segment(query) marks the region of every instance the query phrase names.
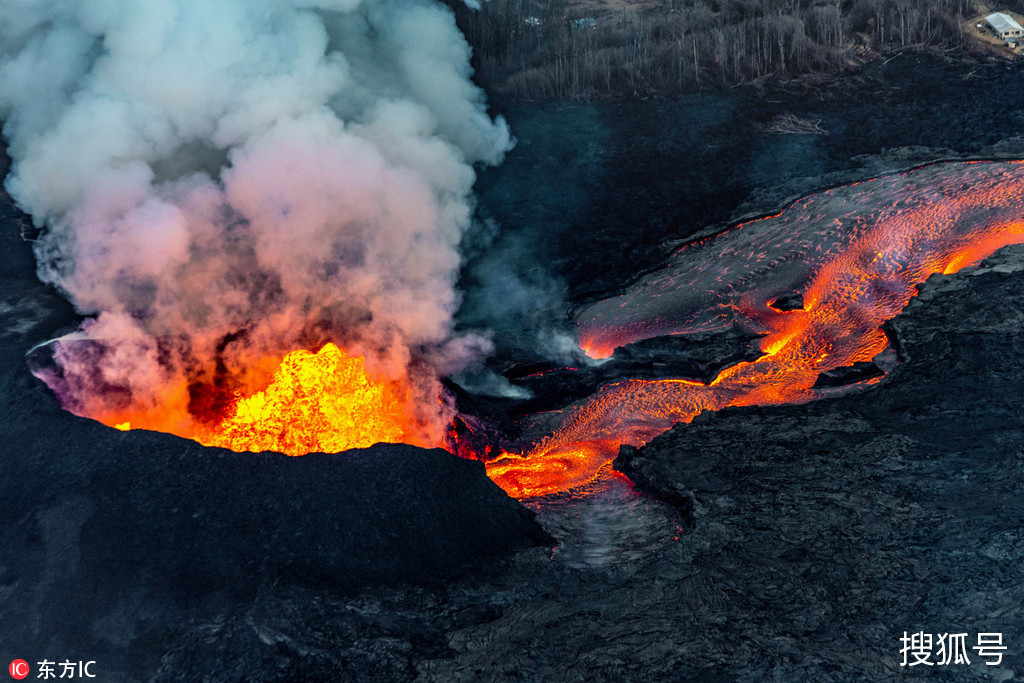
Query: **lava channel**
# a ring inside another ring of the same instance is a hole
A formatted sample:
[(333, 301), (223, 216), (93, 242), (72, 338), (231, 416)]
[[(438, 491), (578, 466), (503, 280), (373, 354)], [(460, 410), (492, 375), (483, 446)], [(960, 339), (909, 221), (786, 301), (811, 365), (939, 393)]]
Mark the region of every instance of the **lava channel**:
[[(916, 286), (935, 273), (951, 273), (977, 262), (1005, 245), (1024, 241), (1024, 162), (953, 162), (936, 164), (829, 190), (800, 199), (776, 215), (744, 223), (679, 249), (666, 266), (642, 279), (624, 293), (589, 306), (578, 315), (580, 347), (593, 357), (609, 357), (617, 347), (663, 335), (683, 335), (735, 325), (762, 335), (760, 359), (726, 368), (708, 385), (678, 379), (625, 381), (602, 387), (595, 395), (564, 409), (562, 423), (523, 455), (507, 454), (488, 463), (488, 474), (508, 493), (521, 498), (551, 494), (584, 485), (615, 457), (620, 444), (641, 445), (678, 422), (687, 422), (702, 411), (734, 406), (803, 403), (825, 395), (815, 384), (820, 373), (874, 359), (889, 346), (881, 324), (898, 314), (917, 292)], [(802, 293), (803, 309), (779, 310), (769, 304), (793, 291)]]

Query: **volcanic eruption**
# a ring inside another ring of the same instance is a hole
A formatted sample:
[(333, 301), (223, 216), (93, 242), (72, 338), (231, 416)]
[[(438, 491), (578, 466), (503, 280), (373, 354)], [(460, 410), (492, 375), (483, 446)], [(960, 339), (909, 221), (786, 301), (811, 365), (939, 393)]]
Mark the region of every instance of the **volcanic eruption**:
[(79, 329), (52, 341), (34, 368), (68, 410), (116, 427), (162, 430), (235, 450), (334, 451), (384, 440), (438, 446), (454, 411), (438, 380), (489, 348), (484, 336), (452, 333), (459, 240), (470, 223), (474, 163), (497, 163), (512, 143), (505, 122), (488, 117), (482, 92), (470, 82), (469, 49), (447, 7), (418, 0), (161, 0), (102, 3), (82, 1), (13, 3), (0, 7), (0, 109), (13, 162), (6, 188), (44, 232), (35, 246), (39, 277), (63, 291), (85, 318)]
[[(86, 320), (32, 357), (34, 372), (52, 388), (66, 409), (121, 429), (153, 429), (240, 451), (335, 452), (383, 441), (445, 446), (456, 409), (440, 380), (484, 356), (492, 345), (485, 333), (453, 333), (460, 241), (471, 223), (474, 164), (497, 164), (512, 144), (506, 124), (487, 115), (483, 93), (470, 81), (469, 50), (448, 9), (424, 0), (174, 1), (99, 4), (85, 0), (0, 7), (5, 54), (0, 62), (0, 104), (13, 163), (6, 187), (44, 231), (36, 246), (39, 277), (64, 291)], [(1024, 236), (1021, 163), (942, 163), (807, 196), (776, 215), (738, 225), (680, 248), (665, 265), (616, 295), (578, 310), (579, 343), (593, 359), (639, 341), (735, 327), (760, 336), (757, 358), (731, 364), (710, 380), (687, 376), (624, 377), (561, 409), (520, 423), (519, 451), (488, 462), (488, 472), (507, 492), (523, 498), (569, 489), (593, 480), (622, 444), (640, 445), (678, 421), (724, 406), (805, 402), (831, 393), (819, 378), (844, 366), (872, 364), (891, 344), (881, 325), (901, 310), (931, 273), (955, 271)], [(884, 370), (872, 365), (859, 383), (877, 382)]]

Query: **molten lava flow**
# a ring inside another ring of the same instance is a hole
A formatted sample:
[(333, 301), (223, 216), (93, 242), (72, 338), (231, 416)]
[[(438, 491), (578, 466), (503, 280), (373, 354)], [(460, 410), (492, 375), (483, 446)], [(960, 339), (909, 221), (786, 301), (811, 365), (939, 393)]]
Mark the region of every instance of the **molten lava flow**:
[[(875, 358), (889, 346), (881, 324), (898, 314), (916, 293), (916, 285), (935, 273), (952, 273), (987, 256), (1006, 244), (1024, 242), (1024, 162), (972, 162), (941, 164), (830, 190), (802, 199), (779, 214), (743, 224), (680, 249), (664, 268), (643, 278), (620, 296), (593, 304), (579, 315), (580, 344), (592, 357), (608, 357), (620, 346), (662, 335), (683, 335), (734, 326), (762, 335), (759, 358), (725, 368), (709, 385), (682, 378), (631, 380), (605, 385), (595, 395), (559, 411), (538, 417), (523, 438), (534, 445), (525, 456), (507, 453), (487, 464), (489, 476), (517, 498), (544, 495), (585, 485), (614, 457), (620, 444), (640, 445), (679, 421), (688, 421), (704, 410), (736, 406), (807, 402), (832, 391), (815, 387), (821, 373)], [(232, 391), (222, 387), (203, 392), (183, 381), (152, 402), (129, 402), (130, 408), (101, 411), (72, 404), (69, 408), (120, 429), (143, 428), (169, 432), (239, 451), (276, 450), (295, 455), (316, 451), (338, 451), (386, 440), (439, 447), (445, 436), (425, 427), (423, 389), (419, 384), (419, 401), (411, 399), (408, 380), (374, 376), (362, 360), (329, 343), (318, 352), (289, 352), (269, 380)], [(90, 352), (113, 354), (135, 342), (131, 339), (103, 351), (84, 346), (76, 352), (82, 364), (61, 363), (61, 346), (54, 352), (63, 374), (50, 374), (47, 381), (59, 392), (72, 367), (92, 368)], [(112, 387), (110, 405), (132, 387), (133, 375), (109, 373), (89, 381)], [(800, 292), (804, 308), (784, 311), (769, 306), (778, 296)], [(277, 358), (243, 358), (255, 377), (270, 377), (263, 369)], [(162, 355), (158, 345), (143, 349), (155, 359)]]
[[(977, 262), (1007, 244), (1024, 242), (1024, 164), (1017, 162), (972, 162), (935, 165), (828, 191), (802, 199), (779, 214), (741, 225), (680, 249), (665, 268), (646, 277), (620, 296), (596, 303), (579, 317), (581, 347), (592, 357), (609, 357), (616, 347), (665, 334), (682, 335), (734, 325), (763, 335), (760, 359), (726, 368), (709, 386), (682, 380), (633, 380), (605, 386), (597, 394), (566, 409), (560, 425), (525, 456), (506, 455), (488, 464), (489, 475), (512, 496), (541, 496), (585, 484), (616, 455), (618, 444), (640, 445), (680, 421), (687, 422), (702, 411), (734, 406), (807, 402), (823, 395), (814, 385), (820, 373), (874, 358), (889, 346), (881, 325), (899, 313), (917, 292), (916, 286), (935, 273), (951, 273)], [(782, 312), (768, 305), (778, 296), (791, 291), (803, 292), (804, 309)]]
[(238, 401), (232, 416), (222, 422), (204, 443), (240, 451), (272, 450), (296, 456), (311, 452), (337, 452), (353, 448), (367, 447), (378, 442), (401, 442), (406, 436), (407, 417), (405, 411), (408, 393), (386, 383), (373, 383), (367, 375), (363, 357), (348, 357), (335, 344), (327, 344), (316, 354), (302, 350), (291, 352), (286, 356), (267, 389)]
[(194, 439), (206, 445), (226, 448), (236, 451), (276, 451), (295, 456), (313, 452), (334, 452), (369, 446), (379, 442), (401, 442), (427, 446), (440, 445), (424, 440), (412, 406), (408, 389), (396, 381), (374, 380), (368, 375), (363, 357), (348, 355), (335, 344), (328, 343), (316, 354), (301, 349), (287, 354), (267, 387), (248, 396), (236, 396), (225, 418), (213, 424), (204, 424), (185, 415), (137, 415), (125, 422), (122, 415), (112, 415), (100, 421), (118, 429), (153, 428)]

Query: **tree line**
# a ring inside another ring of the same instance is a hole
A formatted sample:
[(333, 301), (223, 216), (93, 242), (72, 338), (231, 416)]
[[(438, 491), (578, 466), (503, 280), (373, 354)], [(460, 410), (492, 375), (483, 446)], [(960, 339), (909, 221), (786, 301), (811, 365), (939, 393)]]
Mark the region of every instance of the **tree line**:
[[(485, 87), (519, 98), (544, 99), (663, 95), (811, 73), (837, 73), (869, 58), (899, 50), (930, 47), (952, 49), (964, 46), (963, 20), (979, 11), (974, 0), (662, 0), (656, 5), (645, 5), (589, 16), (577, 9), (567, 9), (562, 0), (485, 0), (479, 10), (468, 9), (460, 0), (451, 0), (457, 21), (472, 46), (477, 78)], [(1009, 0), (1006, 9), (1024, 11), (1024, 0)]]

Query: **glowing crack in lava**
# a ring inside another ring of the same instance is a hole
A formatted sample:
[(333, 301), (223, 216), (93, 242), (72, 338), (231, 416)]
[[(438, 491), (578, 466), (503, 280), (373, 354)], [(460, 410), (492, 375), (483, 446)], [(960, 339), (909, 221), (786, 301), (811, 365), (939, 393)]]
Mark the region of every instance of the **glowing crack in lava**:
[(424, 426), (417, 422), (409, 391), (398, 382), (372, 379), (367, 373), (363, 357), (348, 355), (334, 343), (327, 343), (317, 354), (299, 349), (286, 355), (266, 388), (247, 396), (236, 395), (224, 418), (211, 424), (178, 417), (170, 427), (165, 415), (129, 414), (125, 413), (95, 416), (101, 422), (119, 429), (148, 428), (171, 432), (198, 441), (204, 445), (221, 447), (240, 452), (275, 451), (297, 456), (312, 452), (335, 452), (370, 446), (378, 442), (409, 443), (426, 446), (439, 446), (420, 436)]
[[(688, 421), (704, 410), (735, 406), (807, 402), (828, 393), (813, 386), (820, 373), (874, 358), (887, 349), (888, 341), (880, 325), (900, 312), (916, 293), (916, 286), (935, 273), (952, 273), (987, 256), (1006, 244), (1024, 242), (1024, 162), (962, 162), (939, 164), (833, 189), (801, 199), (777, 215), (745, 223), (679, 249), (664, 268), (645, 277), (621, 295), (591, 305), (578, 316), (580, 346), (594, 357), (609, 357), (617, 347), (660, 335), (681, 335), (733, 326), (763, 334), (760, 359), (728, 367), (708, 385), (684, 379), (632, 380), (605, 386), (596, 395), (562, 410), (553, 432), (523, 457), (508, 454), (488, 464), (488, 474), (513, 496), (528, 497), (569, 489), (590, 481), (616, 454), (620, 444), (640, 445), (680, 421)], [(778, 296), (801, 291), (804, 309), (784, 312), (769, 306)]]

